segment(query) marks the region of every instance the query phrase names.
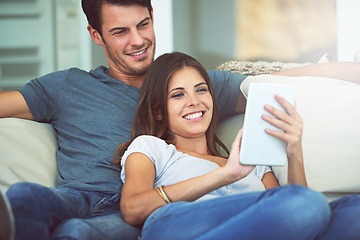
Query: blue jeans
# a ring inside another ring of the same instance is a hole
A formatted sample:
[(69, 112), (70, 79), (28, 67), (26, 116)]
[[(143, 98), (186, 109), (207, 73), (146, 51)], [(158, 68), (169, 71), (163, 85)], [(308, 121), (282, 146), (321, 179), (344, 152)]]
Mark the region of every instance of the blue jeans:
[(235, 195), (208, 200), (189, 203), (190, 202), (179, 202), (168, 204), (154, 211), (147, 219), (143, 227), (142, 234), (142, 239), (168, 239), (175, 240), (182, 239), (187, 240), (192, 239), (225, 239), (229, 240), (234, 239), (310, 239), (314, 239), (319, 235), (326, 231), (330, 218), (331, 213), (329, 205), (322, 194), (312, 191), (304, 187), (294, 185), (271, 189), (267, 191)]
[(37, 184), (24, 182), (12, 185), (6, 193), (13, 211), (15, 222), (15, 239), (34, 239), (38, 240), (45, 239), (84, 239), (89, 240), (94, 239), (98, 240), (117, 239), (122, 239), (126, 240), (135, 239), (139, 236), (140, 230), (125, 223), (120, 214), (119, 206), (120, 196), (108, 194), (92, 192), (79, 191), (64, 187), (56, 188), (48, 188)]
[(353, 194), (341, 198), (330, 203), (331, 210), (332, 212), (330, 222), (327, 230), (323, 233), (319, 239), (324, 240), (337, 240), (341, 239), (352, 240), (356, 240), (360, 239), (360, 194)]

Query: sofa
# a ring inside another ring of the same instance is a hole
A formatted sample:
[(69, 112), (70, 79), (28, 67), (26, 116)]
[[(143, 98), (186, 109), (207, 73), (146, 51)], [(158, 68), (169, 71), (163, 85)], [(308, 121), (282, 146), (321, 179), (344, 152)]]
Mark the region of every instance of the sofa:
[[(280, 65), (276, 63), (266, 67), (263, 63), (245, 63), (230, 61), (217, 68), (250, 75), (241, 85), (241, 90), (246, 97), (249, 85), (253, 82), (264, 82), (288, 84), (296, 86), (297, 91), (296, 102), (297, 109), (304, 120), (303, 140), (304, 160), (305, 170), (309, 188), (324, 193), (329, 201), (347, 194), (360, 193), (360, 179), (359, 175), (360, 169), (360, 85), (336, 79), (316, 77), (282, 77), (268, 74), (274, 71), (278, 71), (284, 68), (291, 68), (299, 65)], [(54, 187), (57, 173), (56, 155), (57, 143), (56, 135), (51, 125), (22, 119), (6, 118), (0, 120), (0, 190), (4, 192), (8, 189), (10, 185), (20, 181), (26, 181), (35, 182), (50, 187)], [(222, 121), (218, 129), (218, 135), (229, 148), (238, 130), (242, 127), (244, 115), (240, 114)], [(287, 166), (273, 167), (273, 171), (281, 186), (287, 184)]]

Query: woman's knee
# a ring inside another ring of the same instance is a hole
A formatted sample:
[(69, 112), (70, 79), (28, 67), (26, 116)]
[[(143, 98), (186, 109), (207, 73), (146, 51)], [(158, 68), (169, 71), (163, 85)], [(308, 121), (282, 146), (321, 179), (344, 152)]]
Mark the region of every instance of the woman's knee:
[(288, 215), (293, 218), (292, 221), (296, 221), (300, 224), (311, 225), (327, 226), (331, 216), (331, 211), (328, 203), (326, 199), (323, 194), (311, 190), (305, 187), (297, 185), (285, 186), (284, 189), (285, 193), (283, 206), (286, 210)]

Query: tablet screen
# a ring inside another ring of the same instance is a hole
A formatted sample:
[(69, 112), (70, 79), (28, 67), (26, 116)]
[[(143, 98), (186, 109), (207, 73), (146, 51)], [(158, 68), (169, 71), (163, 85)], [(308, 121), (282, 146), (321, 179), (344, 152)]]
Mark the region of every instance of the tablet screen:
[(243, 133), (240, 152), (240, 163), (247, 165), (257, 165), (282, 166), (286, 164), (287, 159), (286, 146), (286, 142), (282, 140), (270, 135), (265, 132), (265, 128), (269, 128), (279, 131), (281, 130), (273, 126), (262, 119), (262, 115), (265, 114), (272, 115), (265, 110), (264, 106), (268, 104), (282, 111), (285, 111), (283, 107), (279, 104), (275, 98), (275, 95), (278, 94), (288, 101), (290, 104), (294, 105), (296, 96), (296, 87), (291, 85), (263, 83), (250, 83), (249, 88), (248, 95), (243, 127)]

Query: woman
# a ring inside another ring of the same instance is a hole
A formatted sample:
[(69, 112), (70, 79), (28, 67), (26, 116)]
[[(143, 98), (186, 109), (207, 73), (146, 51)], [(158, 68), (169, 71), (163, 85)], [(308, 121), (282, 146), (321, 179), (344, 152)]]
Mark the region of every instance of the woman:
[(271, 114), (263, 116), (264, 120), (286, 132), (279, 132), (266, 129), (267, 133), (286, 141), (287, 147), (289, 184), (300, 184), (276, 188), (278, 184), (269, 167), (262, 166), (244, 166), (239, 163), (242, 129), (236, 136), (228, 159), (221, 156), (216, 147), (225, 147), (215, 135), (217, 110), (211, 83), (205, 69), (193, 58), (181, 53), (171, 53), (159, 57), (148, 70), (142, 90), (139, 104), (133, 125), (133, 140), (120, 146), (117, 153), (122, 170), (121, 177), (124, 183), (120, 205), (123, 218), (130, 224), (136, 226), (143, 226), (142, 239), (259, 239), (314, 239), (326, 229), (330, 218), (330, 208), (322, 195), (307, 189), (302, 158), (301, 138), (302, 134), (302, 120), (295, 108), (279, 96), (275, 97), (288, 113), (282, 112), (269, 106), (265, 109)]

